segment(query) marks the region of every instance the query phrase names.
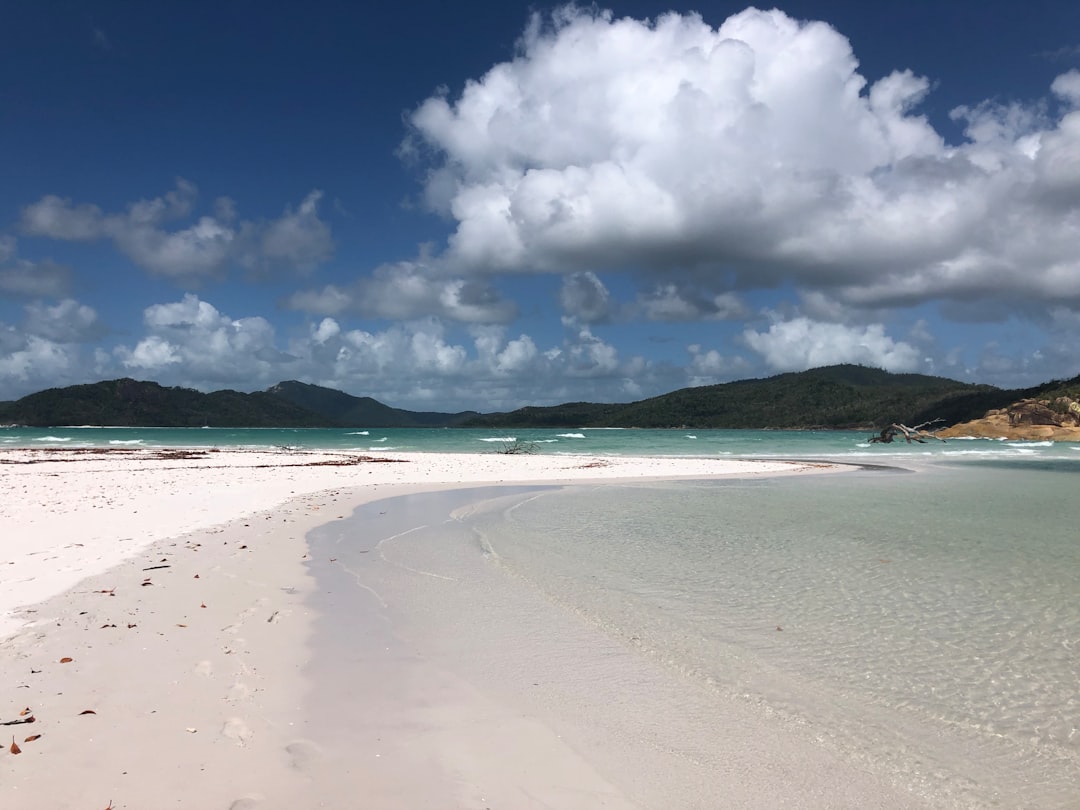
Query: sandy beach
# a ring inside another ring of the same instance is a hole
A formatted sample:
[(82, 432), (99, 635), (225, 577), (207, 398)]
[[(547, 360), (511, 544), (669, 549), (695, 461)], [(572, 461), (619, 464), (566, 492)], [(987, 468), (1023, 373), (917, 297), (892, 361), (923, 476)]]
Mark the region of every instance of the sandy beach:
[[(311, 661), (333, 659), (334, 649), (313, 649), (315, 625), (330, 621), (315, 590), (308, 533), (331, 531), (361, 506), (391, 497), (471, 487), (731, 476), (746, 478), (828, 470), (821, 464), (681, 458), (638, 459), (582, 456), (397, 454), (385, 458), (314, 452), (13, 450), (0, 453), (0, 635), (2, 643), (0, 806), (25, 808), (275, 807), (658, 807), (679, 795), (688, 807), (819, 807), (904, 807), (916, 805), (789, 730), (770, 727), (732, 707), (708, 722), (727, 723), (726, 768), (707, 777), (684, 756), (673, 771), (657, 745), (700, 730), (662, 727), (668, 688), (662, 674), (610, 643), (582, 637), (577, 647), (619, 661), (620, 671), (632, 671), (657, 718), (638, 740), (601, 734), (606, 709), (576, 729), (465, 665), (447, 669), (441, 645), (453, 630), (442, 624), (444, 610), (436, 604), (420, 637), (433, 639), (424, 649), (405, 649), (375, 588), (346, 572), (365, 665), (342, 666), (352, 679), (324, 695), (313, 693)], [(507, 594), (504, 604), (523, 611), (518, 652), (547, 650), (534, 625), (539, 621), (563, 638), (586, 632), (544, 605), (528, 606), (519, 594)], [(544, 661), (545, 679), (564, 679), (572, 662)], [(664, 789), (641, 783), (646, 773), (669, 773)], [(494, 593), (508, 584), (479, 578), (475, 587)]]

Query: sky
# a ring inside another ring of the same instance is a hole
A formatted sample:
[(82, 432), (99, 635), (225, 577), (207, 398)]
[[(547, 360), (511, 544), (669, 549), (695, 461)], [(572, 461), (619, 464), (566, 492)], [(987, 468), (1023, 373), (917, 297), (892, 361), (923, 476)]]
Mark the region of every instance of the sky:
[(373, 4), (326, 0), (304, 2), (13, 0), (0, 9), (0, 401), (59, 386), (126, 377), (204, 390), (259, 390), (292, 378), (413, 410), (492, 411), (576, 401), (627, 402), (683, 388), (848, 362), (1015, 388), (1080, 375), (1080, 4), (1065, 0), (889, 1), (794, 0), (775, 9), (712, 1), (548, 5), (502, 0)]

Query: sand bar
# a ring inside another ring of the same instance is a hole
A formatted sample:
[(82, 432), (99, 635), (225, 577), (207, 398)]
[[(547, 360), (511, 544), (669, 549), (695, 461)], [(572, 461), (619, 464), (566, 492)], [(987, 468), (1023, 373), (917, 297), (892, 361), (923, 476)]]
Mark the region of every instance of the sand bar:
[[(578, 456), (395, 454), (390, 461), (339, 453), (263, 452), (9, 450), (0, 454), (0, 635), (4, 677), (0, 689), (0, 717), (5, 745), (0, 757), (0, 806), (28, 808), (187, 806), (241, 808), (351, 806), (416, 808), (436, 794), (447, 797), (446, 807), (485, 807), (489, 797), (446, 784), (446, 767), (414, 749), (413, 765), (433, 772), (406, 774), (416, 794), (383, 793), (385, 800), (366, 805), (356, 791), (376, 777), (372, 769), (337, 769), (337, 782), (326, 769), (360, 742), (330, 733), (348, 726), (310, 716), (318, 704), (306, 666), (316, 621), (307, 535), (380, 498), (463, 486), (719, 476), (755, 476), (824, 469), (821, 465), (691, 458), (643, 459)], [(438, 720), (439, 752), (458, 751), (457, 768), (519, 800), (521, 787), (491, 753), (522, 744), (513, 761), (528, 765), (530, 785), (548, 785), (561, 806), (590, 806), (589, 795), (612, 807), (644, 806), (607, 778), (592, 755), (564, 742), (542, 715), (513, 716), (520, 706), (471, 682), (443, 678), (439, 685), (447, 711)], [(385, 717), (402, 701), (426, 701), (423, 690), (405, 689), (401, 676), (426, 677), (393, 654), (395, 642), (381, 645), (392, 654), (378, 663), (384, 681), (372, 680), (350, 702), (351, 710)], [(403, 750), (413, 744), (408, 727), (399, 727), (391, 745)], [(373, 609), (367, 619), (374, 651), (380, 618)], [(379, 682), (401, 686), (381, 702)], [(310, 742), (320, 728), (335, 750)], [(338, 791), (350, 792), (344, 805), (334, 799)], [(878, 806), (903, 806), (887, 799)]]

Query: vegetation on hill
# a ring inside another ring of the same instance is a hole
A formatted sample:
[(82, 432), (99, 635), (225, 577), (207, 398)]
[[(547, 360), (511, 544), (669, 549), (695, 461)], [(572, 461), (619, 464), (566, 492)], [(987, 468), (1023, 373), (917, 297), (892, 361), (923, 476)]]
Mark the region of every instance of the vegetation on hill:
[(321, 416), (331, 425), (378, 427), (438, 427), (453, 426), (478, 415), (475, 411), (455, 414), (434, 412), (414, 412), (390, 407), (370, 397), (358, 397), (336, 390), (293, 380), (279, 383), (268, 389), (266, 393)]
[(781, 429), (879, 427), (899, 421), (923, 421), (918, 414), (932, 413), (931, 419), (948, 412), (947, 422), (970, 418), (971, 409), (998, 407), (1008, 393), (989, 386), (967, 384), (948, 379), (915, 374), (897, 374), (855, 365), (839, 365), (763, 378), (679, 390), (625, 405), (593, 405), (578, 403), (541, 408), (526, 408), (507, 413), (485, 415), (470, 421), (469, 425), (495, 427), (572, 426), (735, 428), (770, 428)]
[(124, 379), (45, 390), (0, 406), (0, 422), (36, 426), (79, 425), (198, 427), (209, 425), (217, 427), (266, 427), (285, 426), (310, 427), (325, 424), (325, 420), (313, 413), (264, 392), (246, 393), (224, 390), (207, 394), (192, 389), (162, 386), (156, 383)]
[(897, 374), (855, 365), (838, 365), (808, 371), (681, 390), (627, 404), (574, 402), (550, 407), (527, 407), (511, 412), (494, 414), (415, 412), (392, 408), (369, 397), (358, 397), (336, 390), (294, 381), (284, 381), (265, 391), (247, 394), (228, 390), (207, 394), (185, 388), (168, 388), (152, 382), (123, 379), (37, 392), (14, 402), (0, 403), (0, 424), (43, 426), (86, 424), (110, 426), (321, 427), (471, 427), (516, 428), (526, 427), (759, 428), (790, 429), (821, 428), (880, 428), (895, 422), (914, 424), (939, 418), (947, 425), (971, 420), (1025, 398), (1047, 399), (1080, 394), (1080, 379), (1053, 381), (1037, 388), (1011, 391), (918, 374)]

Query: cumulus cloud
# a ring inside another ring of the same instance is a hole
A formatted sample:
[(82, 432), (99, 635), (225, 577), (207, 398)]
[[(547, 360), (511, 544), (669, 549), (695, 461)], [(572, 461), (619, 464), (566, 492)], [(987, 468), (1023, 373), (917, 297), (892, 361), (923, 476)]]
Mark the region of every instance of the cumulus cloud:
[(132, 347), (119, 346), (114, 353), (123, 368), (153, 375), (157, 379), (172, 380), (199, 387), (239, 385), (245, 388), (277, 382), (289, 368), (291, 359), (276, 348), (274, 327), (261, 316), (231, 318), (194, 294), (187, 294), (180, 301), (149, 306), (144, 312), (143, 321), (147, 334)]
[(559, 301), (565, 315), (585, 323), (600, 323), (608, 321), (613, 314), (614, 304), (608, 289), (594, 272), (585, 271), (570, 274), (564, 277), (559, 294)]
[(912, 372), (918, 370), (921, 357), (920, 352), (910, 344), (890, 338), (881, 324), (856, 326), (814, 321), (805, 317), (796, 317), (786, 320), (776, 320), (764, 333), (747, 328), (742, 334), (747, 346), (762, 356), (769, 368), (778, 371), (795, 371), (841, 363), (853, 363), (882, 368), (894, 372)]
[(691, 361), (687, 370), (690, 385), (697, 386), (719, 383), (729, 379), (735, 374), (746, 371), (749, 367), (745, 359), (736, 355), (724, 355), (716, 349), (707, 349), (698, 344), (692, 344), (686, 348), (691, 356)]
[(71, 299), (65, 299), (53, 306), (35, 302), (25, 305), (23, 321), (17, 326), (0, 322), (0, 399), (12, 398), (45, 388), (85, 381), (84, 374), (97, 368), (86, 356), (85, 343), (100, 336), (104, 331), (96, 311)]
[[(949, 145), (917, 109), (930, 90), (929, 80), (904, 69), (872, 81), (862, 75), (848, 39), (824, 22), (800, 22), (779, 11), (745, 10), (713, 28), (696, 14), (665, 13), (653, 22), (614, 17), (611, 13), (566, 6), (549, 17), (534, 16), (513, 60), (496, 65), (454, 97), (444, 93), (427, 99), (414, 111), (405, 151), (434, 156), (425, 187), (427, 203), (456, 224), (441, 259), (457, 271), (594, 273), (633, 268), (654, 276), (656, 287), (641, 299), (647, 317), (675, 320), (722, 316), (734, 301), (700, 309), (710, 296), (783, 284), (830, 291), (836, 299), (854, 307), (911, 306), (937, 298), (1080, 303), (1080, 226), (1080, 112), (1050, 118), (1041, 106), (978, 104), (954, 112), (966, 131), (964, 142)], [(1053, 93), (1073, 104), (1080, 81), (1073, 70), (1054, 81)], [(563, 309), (572, 310), (584, 277), (572, 275)], [(695, 301), (683, 294), (690, 280), (700, 293)]]
[(732, 293), (709, 294), (689, 287), (668, 283), (657, 285), (652, 289), (639, 295), (638, 300), (639, 307), (648, 320), (665, 321), (732, 320), (745, 317), (748, 311), (738, 296)]
[(168, 222), (191, 218), (198, 192), (195, 185), (179, 177), (175, 188), (159, 197), (132, 202), (124, 212), (108, 214), (94, 204), (75, 204), (69, 199), (50, 194), (22, 209), (21, 228), (26, 235), (69, 241), (111, 240), (120, 252), (151, 274), (185, 281), (222, 275), (232, 262), (256, 269), (283, 267), (307, 273), (334, 253), (329, 227), (318, 216), (319, 191), (312, 192), (295, 211), (287, 207), (280, 218), (266, 222), (236, 222), (235, 202), (225, 197), (214, 202), (215, 215), (201, 216), (185, 227), (167, 227)]
[(1066, 102), (1075, 108), (1080, 106), (1080, 70), (1073, 69), (1056, 77), (1051, 86), (1051, 91), (1062, 100)]
[(444, 278), (434, 269), (425, 264), (416, 262), (400, 262), (376, 268), (370, 276), (361, 278), (349, 286), (327, 285), (319, 289), (299, 291), (288, 298), (285, 304), (290, 308), (315, 315), (337, 315), (355, 313), (370, 317), (390, 319), (413, 319), (431, 316), (467, 323), (507, 323), (517, 315), (517, 305), (503, 297), (489, 282), (478, 278)]
[(9, 392), (12, 397), (44, 388), (63, 384), (67, 381), (75, 379), (82, 370), (78, 348), (74, 346), (23, 333), (11, 326), (0, 323), (0, 390)]
[[(679, 369), (656, 366), (639, 356), (627, 356), (583, 325), (571, 328), (553, 345), (542, 346), (532, 335), (511, 332), (501, 324), (471, 324), (464, 326), (430, 317), (392, 323), (381, 329), (350, 328), (334, 317), (326, 316), (312, 322), (305, 333), (295, 333), (282, 341), (268, 321), (258, 316), (236, 317), (192, 293), (178, 300), (148, 306), (143, 313), (143, 333), (96, 360), (95, 375), (123, 374), (206, 390), (229, 387), (244, 390), (264, 388), (283, 379), (297, 378), (362, 395), (372, 395), (391, 405), (421, 410), (500, 410), (586, 398), (611, 402), (685, 384)], [(9, 366), (21, 361), (27, 350), (27, 331), (8, 330), (9, 339), (21, 341), (7, 350)], [(49, 313), (59, 318), (62, 310), (76, 314), (77, 306), (67, 304)], [(15, 380), (0, 376), (0, 390), (11, 390)], [(79, 363), (73, 359), (70, 365), (77, 372)], [(43, 338), (32, 337), (40, 349)]]
[(79, 343), (86, 342), (101, 336), (104, 330), (94, 309), (71, 299), (65, 299), (51, 306), (36, 302), (26, 305), (26, 319), (23, 327), (26, 333), (58, 343)]
[(17, 257), (17, 242), (15, 237), (0, 235), (0, 291), (13, 296), (43, 298), (57, 298), (66, 294), (71, 285), (71, 274), (69, 269), (50, 260), (34, 262)]
[(333, 256), (334, 245), (329, 226), (318, 215), (317, 206), (323, 195), (321, 191), (310, 192), (295, 212), (288, 207), (280, 218), (268, 224), (259, 237), (259, 257), (269, 264), (295, 268), (305, 273), (310, 272)]

